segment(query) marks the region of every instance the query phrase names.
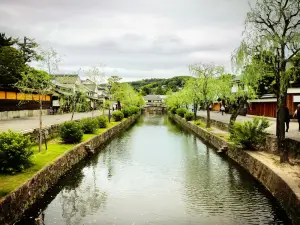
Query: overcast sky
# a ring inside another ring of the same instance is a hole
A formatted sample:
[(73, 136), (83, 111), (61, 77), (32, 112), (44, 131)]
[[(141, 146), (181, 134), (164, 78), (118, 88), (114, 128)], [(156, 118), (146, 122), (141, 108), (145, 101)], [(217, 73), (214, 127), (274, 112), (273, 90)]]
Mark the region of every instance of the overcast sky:
[(105, 65), (106, 75), (117, 75), (128, 81), (146, 78), (170, 77), (189, 74), (188, 64), (199, 62), (212, 62), (223, 65), (230, 71), (230, 56), (234, 49), (238, 47), (244, 26), (244, 21), (248, 8), (247, 0), (0, 0), (0, 32), (4, 32), (9, 36), (20, 37), (27, 36), (33, 38), (43, 47), (52, 46), (63, 58), (59, 71), (69, 73), (75, 72), (80, 68), (86, 68), (90, 66)]

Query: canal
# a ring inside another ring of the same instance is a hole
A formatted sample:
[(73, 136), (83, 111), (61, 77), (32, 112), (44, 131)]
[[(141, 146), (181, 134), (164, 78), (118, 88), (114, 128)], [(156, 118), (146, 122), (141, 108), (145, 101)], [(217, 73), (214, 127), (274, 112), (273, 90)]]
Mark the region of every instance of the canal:
[(226, 224), (230, 225), (241, 224), (290, 224), (284, 213), (271, 196), (248, 174), (232, 161), (217, 154), (215, 150), (205, 144), (193, 134), (184, 131), (166, 117), (162, 116), (143, 116), (136, 125), (113, 140), (97, 155), (91, 159), (83, 161), (59, 181), (58, 185), (48, 192), (23, 218), (17, 225), (29, 225), (37, 224), (50, 225), (54, 224), (61, 225), (115, 224), (128, 225), (152, 224), (156, 225), (209, 224)]

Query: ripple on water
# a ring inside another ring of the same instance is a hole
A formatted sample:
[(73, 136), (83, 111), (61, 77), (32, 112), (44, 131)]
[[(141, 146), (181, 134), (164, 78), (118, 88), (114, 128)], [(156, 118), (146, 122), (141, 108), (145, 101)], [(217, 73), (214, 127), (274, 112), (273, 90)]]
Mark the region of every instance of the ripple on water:
[[(140, 123), (114, 140), (103, 149), (100, 154), (90, 160), (79, 165), (59, 182), (58, 186), (48, 193), (18, 225), (36, 225), (35, 218), (39, 217), (41, 224), (47, 225), (118, 224), (145, 224), (166, 225), (199, 224), (203, 225), (216, 224), (225, 225), (290, 224), (278, 206), (254, 179), (230, 161), (221, 157), (192, 134), (185, 133), (165, 118), (166, 117), (144, 117), (144, 123)], [(42, 208), (42, 213), (37, 209)]]

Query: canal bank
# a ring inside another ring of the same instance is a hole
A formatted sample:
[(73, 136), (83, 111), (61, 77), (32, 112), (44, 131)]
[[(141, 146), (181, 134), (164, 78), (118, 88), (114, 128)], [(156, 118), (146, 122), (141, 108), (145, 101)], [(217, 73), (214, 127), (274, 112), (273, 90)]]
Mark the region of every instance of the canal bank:
[(265, 154), (255, 151), (245, 151), (234, 146), (224, 139), (203, 128), (199, 127), (192, 123), (187, 121), (176, 115), (169, 114), (169, 117), (181, 126), (190, 130), (203, 139), (214, 146), (218, 149), (222, 148), (224, 146), (228, 147), (227, 155), (245, 169), (263, 185), (276, 199), (284, 209), (293, 222), (293, 224), (300, 224), (300, 186), (299, 177), (295, 179), (291, 179), (290, 175), (277, 164), (273, 162), (271, 158), (263, 157)]
[(49, 225), (90, 224), (94, 225), (103, 224), (153, 224), (157, 225), (208, 224), (236, 225), (241, 224), (290, 224), (283, 211), (255, 179), (230, 160), (217, 154), (211, 147), (203, 142), (192, 133), (184, 131), (167, 117), (159, 116), (144, 116), (133, 126), (114, 139), (90, 160), (81, 162), (79, 166), (69, 171), (57, 184), (53, 189), (46, 193), (44, 197), (37, 202), (35, 207), (19, 221), (18, 225), (33, 225), (40, 224)]
[(15, 190), (0, 200), (0, 224), (11, 224), (18, 220), (27, 209), (42, 197), (47, 190), (57, 183), (61, 176), (62, 176), (75, 165), (83, 159), (87, 157), (90, 149), (97, 149), (108, 141), (128, 128), (138, 119), (140, 115), (135, 115), (108, 129), (99, 135), (77, 145), (65, 153), (53, 162), (42, 169), (37, 174)]

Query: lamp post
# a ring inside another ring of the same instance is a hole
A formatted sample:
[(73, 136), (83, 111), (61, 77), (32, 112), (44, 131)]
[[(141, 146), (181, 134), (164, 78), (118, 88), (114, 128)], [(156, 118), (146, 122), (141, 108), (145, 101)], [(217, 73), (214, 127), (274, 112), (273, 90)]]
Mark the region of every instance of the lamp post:
[[(110, 102), (110, 97), (111, 99), (110, 94), (111, 85), (109, 83), (107, 87), (108, 87), (108, 98)], [(109, 107), (108, 120), (110, 124), (110, 119), (111, 115), (110, 114), (110, 109), (111, 105), (109, 101)]]

